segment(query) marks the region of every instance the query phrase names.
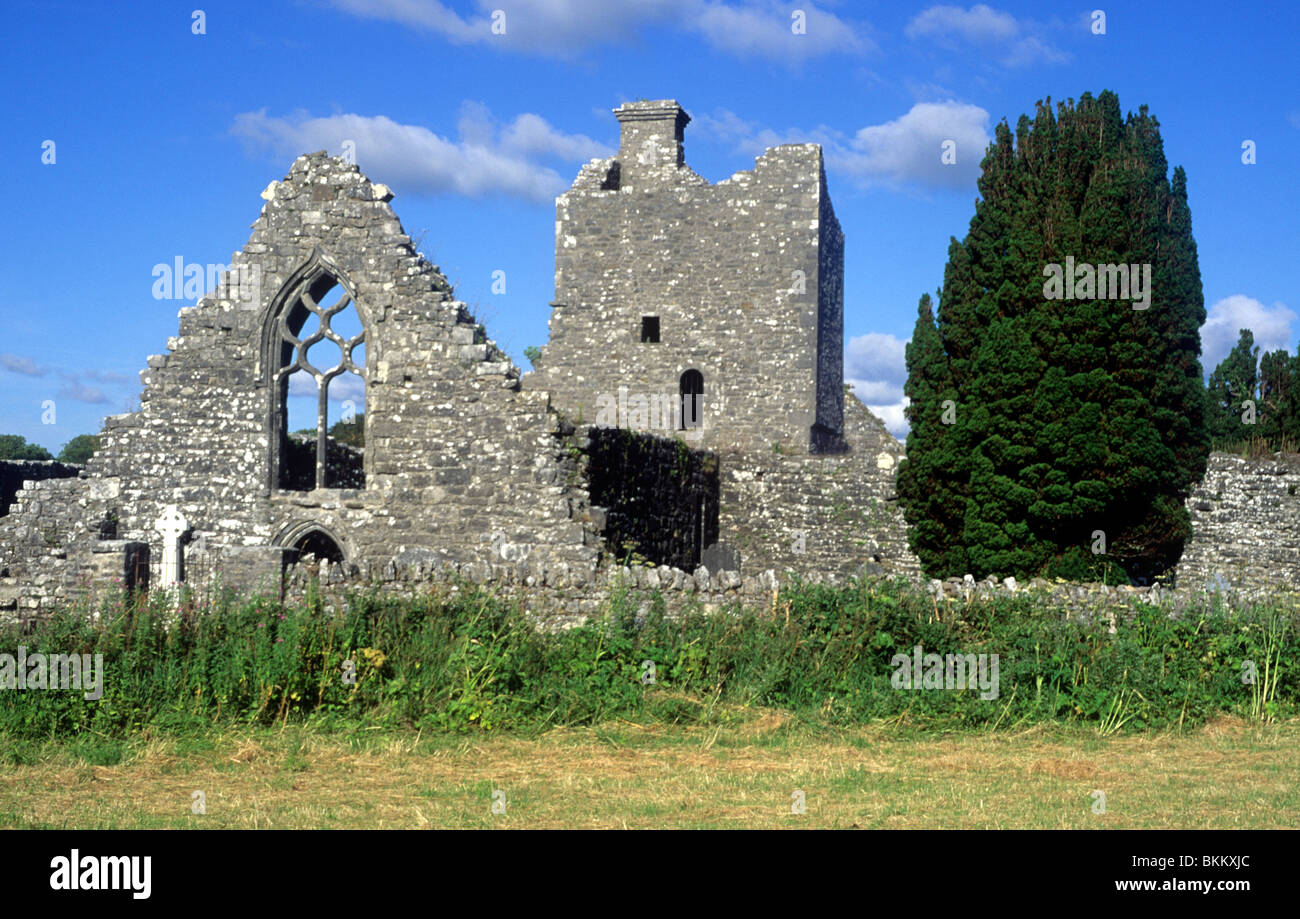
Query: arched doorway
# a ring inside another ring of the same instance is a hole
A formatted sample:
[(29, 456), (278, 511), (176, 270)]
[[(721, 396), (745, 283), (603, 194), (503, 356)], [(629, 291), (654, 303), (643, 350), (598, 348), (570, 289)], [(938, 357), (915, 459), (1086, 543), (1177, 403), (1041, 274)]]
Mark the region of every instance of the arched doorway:
[(687, 370), (681, 375), (679, 383), (680, 403), (680, 430), (703, 428), (703, 410), (704, 378), (700, 371), (692, 368)]
[(334, 539), (320, 529), (312, 529), (297, 540), (292, 547), (298, 552), (300, 557), (310, 554), (320, 561), (327, 561), (341, 565), (346, 561), (343, 551)]
[(329, 527), (314, 521), (301, 521), (285, 527), (272, 542), (272, 545), (285, 547), (291, 551), (287, 564), (295, 564), (309, 556), (313, 557), (316, 563), (329, 563), (338, 565), (346, 569), (351, 567), (349, 560), (349, 550), (345, 541), (337, 536)]

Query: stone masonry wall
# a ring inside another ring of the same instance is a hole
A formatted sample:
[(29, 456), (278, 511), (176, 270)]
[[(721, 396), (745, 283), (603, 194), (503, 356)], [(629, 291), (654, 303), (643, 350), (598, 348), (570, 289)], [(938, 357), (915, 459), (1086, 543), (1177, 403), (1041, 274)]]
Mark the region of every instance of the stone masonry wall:
[(761, 453), (721, 455), (722, 487), (721, 538), (740, 554), (740, 570), (748, 574), (774, 568), (778, 573), (826, 573), (842, 578), (860, 574), (917, 575), (920, 570), (919, 562), (907, 546), (907, 530), (896, 498), (895, 473), (904, 448), (851, 392), (845, 397), (845, 452), (810, 456), (789, 448)]
[(1249, 459), (1222, 453), (1211, 453), (1205, 477), (1188, 498), (1187, 506), (1192, 518), (1193, 534), (1176, 569), (1176, 584), (1197, 590), (1216, 583), (1236, 587), (1281, 586), (1300, 591), (1300, 456), (1278, 454), (1262, 459)]
[(844, 360), (843, 333), (844, 235), (834, 214), (826, 184), (825, 175), (821, 172), (819, 197), (820, 207), (818, 223), (820, 238), (819, 253), (816, 370), (816, 420), (811, 445), (815, 452), (836, 452), (844, 448), (842, 436), (844, 425), (843, 372)]
[[(555, 405), (577, 421), (595, 421), (599, 401), (623, 388), (633, 394), (677, 396), (683, 372), (698, 369), (704, 378), (704, 421), (701, 436), (688, 438), (696, 448), (766, 450), (778, 439), (807, 450), (815, 423), (834, 424), (838, 407), (819, 403), (819, 390), (833, 402), (839, 396), (843, 236), (826, 197), (821, 149), (815, 144), (777, 146), (758, 158), (754, 169), (711, 185), (683, 163), (678, 139), (685, 114), (674, 102), (632, 103), (615, 112), (624, 122), (624, 146), (616, 157), (590, 162), (556, 205), (556, 289), (548, 343), (524, 387), (550, 392)], [(642, 342), (642, 317), (658, 318), (660, 341)], [(622, 418), (600, 422), (669, 435), (674, 432)], [(819, 340), (819, 316), (829, 317)]]
[(714, 454), (689, 450), (682, 441), (613, 428), (591, 428), (587, 448), (590, 501), (604, 510), (604, 534), (607, 548), (617, 561), (629, 556), (631, 550), (652, 563), (692, 570), (700, 563), (704, 548), (717, 542), (719, 497), (718, 460)]
[[(324, 532), (341, 547), (349, 566), (362, 576), (407, 562), (477, 564), (503, 580), (543, 577), (553, 567), (568, 579), (591, 580), (601, 547), (567, 442), (574, 429), (552, 410), (546, 392), (520, 392), (518, 372), (473, 319), (435, 267), (420, 257), (387, 202), (391, 194), (350, 166), (321, 154), (300, 157), (282, 182), (272, 183), (249, 242), (231, 261), (232, 275), (259, 278), (258, 285), (232, 285), (180, 311), (180, 334), (168, 342), (168, 353), (148, 359), (140, 412), (109, 418), (85, 477), (26, 500), (0, 523), (0, 565), (27, 579), (52, 577), (46, 557), (50, 548), (31, 536), (46, 519), (93, 521), (116, 509), (121, 538), (151, 545), (151, 583), (160, 584), (162, 543), (154, 524), (168, 505), (176, 505), (191, 527), (185, 550), (187, 568), (221, 575), (227, 555), (231, 577), (249, 587), (276, 587), (285, 549), (310, 531)], [(365, 488), (285, 491), (273, 486), (279, 419), (274, 375), (280, 356), (274, 327), (294, 290), (324, 275), (338, 280), (351, 294), (366, 333)], [(25, 609), (68, 595), (95, 542), (81, 533), (65, 547), (70, 559), (59, 588), (34, 591), (20, 599)]]
[(81, 471), (82, 466), (51, 461), (14, 460), (0, 460), (0, 516), (6, 515), (16, 495), (26, 481), (35, 481), (56, 478), (65, 478), (76, 477)]

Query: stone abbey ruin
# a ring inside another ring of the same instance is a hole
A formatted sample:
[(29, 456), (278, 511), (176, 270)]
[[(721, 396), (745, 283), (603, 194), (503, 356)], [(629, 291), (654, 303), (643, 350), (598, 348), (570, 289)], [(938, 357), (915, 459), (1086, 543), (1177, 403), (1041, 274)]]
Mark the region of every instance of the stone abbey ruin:
[[(382, 583), (402, 590), (454, 576), (515, 591), (539, 614), (567, 617), (589, 614), (612, 583), (712, 603), (769, 593), (789, 576), (836, 581), (859, 575), (920, 575), (896, 501), (893, 478), (904, 448), (843, 384), (843, 281), (845, 241), (831, 204), (818, 144), (771, 147), (749, 170), (712, 185), (684, 164), (683, 133), (690, 116), (673, 100), (620, 106), (621, 147), (613, 157), (588, 163), (556, 204), (555, 292), (548, 341), (531, 372), (521, 374), (401, 228), (387, 188), (324, 152), (303, 156), (261, 195), (266, 202), (228, 276), (258, 283), (227, 283), (179, 313), (179, 333), (142, 373), (141, 408), (106, 420), (100, 448), (84, 468), (48, 463), (0, 463), (0, 616), (24, 618), (120, 582), (130, 591), (182, 583), (282, 593), (313, 562), (328, 583)], [(1300, 470), (1279, 460), (1253, 462), (1216, 454), (1201, 487), (1187, 499), (1196, 530), (1178, 570), (1182, 580), (1200, 584), (1222, 571), (1253, 584), (1300, 582)], [(344, 372), (364, 380), (364, 450), (329, 437), (328, 384)], [(314, 379), (320, 404), (315, 438), (290, 436), (286, 396), (294, 373)], [(340, 331), (343, 314), (353, 314), (357, 335)]]

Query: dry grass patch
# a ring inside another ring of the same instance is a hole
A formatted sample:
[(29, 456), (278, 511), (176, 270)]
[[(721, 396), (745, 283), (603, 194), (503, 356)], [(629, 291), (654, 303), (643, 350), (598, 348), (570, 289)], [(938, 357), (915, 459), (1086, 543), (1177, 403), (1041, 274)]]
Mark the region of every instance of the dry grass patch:
[[(47, 747), (39, 761), (0, 773), (0, 827), (384, 828), (923, 827), (1284, 827), (1300, 825), (1300, 723), (1261, 727), (1221, 719), (1197, 731), (1102, 738), (1085, 730), (1041, 727), (1018, 733), (931, 735), (878, 725), (839, 730), (798, 724), (781, 712), (757, 712), (733, 725), (688, 728), (617, 721), (586, 729), (559, 729), (537, 737), (479, 735), (465, 740), (407, 734), (334, 735), (293, 728), (137, 743), (116, 766), (91, 766), (58, 747)], [(205, 792), (207, 814), (191, 814), (191, 793)], [(1094, 789), (1106, 793), (1106, 814), (1092, 813)], [(505, 791), (506, 813), (492, 814), (493, 791)], [(807, 813), (792, 813), (795, 791), (803, 791)]]

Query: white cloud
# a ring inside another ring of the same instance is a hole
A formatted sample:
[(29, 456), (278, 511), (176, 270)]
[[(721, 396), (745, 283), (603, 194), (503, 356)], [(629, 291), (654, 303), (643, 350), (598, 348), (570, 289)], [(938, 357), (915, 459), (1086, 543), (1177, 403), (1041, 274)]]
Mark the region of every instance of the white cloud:
[(34, 360), (28, 357), (22, 357), (9, 353), (0, 353), (0, 367), (15, 373), (30, 376), (42, 376), (47, 373), (47, 369), (38, 367)]
[[(827, 161), (868, 184), (892, 184), (911, 181), (929, 185), (964, 188), (973, 186), (979, 174), (979, 164), (990, 141), (988, 112), (979, 106), (948, 101), (940, 103), (917, 103), (904, 115), (890, 122), (860, 129), (846, 149), (836, 149), (829, 152)], [(942, 157), (947, 141), (953, 141), (954, 164), (945, 163)]]
[[(787, 143), (821, 143), (829, 168), (839, 170), (860, 184), (895, 186), (910, 182), (939, 187), (972, 189), (979, 174), (979, 164), (991, 139), (988, 129), (990, 114), (979, 106), (950, 101), (917, 103), (905, 114), (885, 124), (863, 127), (851, 138), (822, 124), (810, 130), (778, 132), (761, 127), (724, 108), (694, 117), (693, 124), (699, 132), (735, 146), (737, 151), (757, 155), (769, 147)], [(954, 141), (955, 164), (943, 163), (944, 143)]]
[(905, 353), (908, 340), (902, 340), (891, 334), (873, 332), (850, 338), (846, 348), (845, 361), (846, 374), (853, 377), (886, 380), (897, 384), (900, 388), (906, 379)]
[(910, 429), (905, 416), (905, 411), (910, 400), (904, 399), (888, 404), (878, 404), (866, 403), (869, 410), (883, 422), (888, 432), (901, 442), (905, 442)]
[(1241, 329), (1250, 329), (1261, 354), (1280, 349), (1293, 352), (1296, 345), (1296, 334), (1292, 327), (1298, 315), (1279, 301), (1268, 307), (1260, 301), (1242, 294), (1236, 294), (1217, 301), (1207, 312), (1207, 322), (1201, 327), (1202, 349), (1202, 365), (1207, 377), (1235, 346)]
[(801, 8), (804, 15), (804, 31), (798, 35), (793, 32), (792, 9), (774, 2), (745, 6), (711, 3), (704, 3), (689, 20), (714, 46), (742, 57), (764, 57), (795, 62), (832, 53), (860, 53), (873, 47), (870, 41), (856, 34), (853, 28), (833, 14), (804, 3)]
[(907, 342), (891, 334), (869, 333), (850, 338), (845, 351), (845, 381), (853, 386), (853, 391), (885, 424), (888, 430), (897, 438), (904, 439), (909, 428), (903, 413), (908, 401), (902, 393), (906, 378), (905, 350)]
[(478, 14), (464, 18), (437, 0), (332, 0), (337, 8), (360, 17), (387, 21), (432, 32), (457, 44), (477, 44), (550, 56), (565, 57), (599, 41), (625, 41), (634, 37), (639, 27), (680, 17), (692, 3), (682, 0), (623, 0), (614, 4), (604, 0), (513, 0), (508, 5), (495, 0), (477, 0)]
[[(702, 0), (514, 0), (508, 5), (495, 0), (477, 0), (478, 14), (464, 17), (437, 0), (332, 0), (335, 8), (360, 17), (387, 21), (432, 32), (456, 44), (480, 44), (489, 47), (564, 58), (601, 43), (622, 43), (634, 40), (648, 27), (661, 27), (697, 33), (716, 48), (741, 56), (761, 56), (792, 64), (823, 53), (859, 53), (873, 46), (850, 25), (808, 2), (799, 4), (805, 15), (806, 33), (797, 35), (792, 32), (792, 9), (773, 0), (733, 3)], [(504, 30), (493, 31), (493, 24), (504, 21)], [(493, 15), (500, 9), (505, 20)]]
[(1060, 50), (1041, 38), (1033, 35), (1020, 38), (1007, 48), (1000, 62), (1008, 68), (1016, 68), (1045, 63), (1049, 64), (1066, 63), (1072, 58), (1069, 54)]
[(713, 113), (698, 113), (693, 115), (690, 128), (693, 137), (709, 136), (725, 143), (731, 143), (741, 146), (751, 143), (759, 130), (755, 123), (744, 120), (733, 111), (726, 109), (718, 109)]
[(611, 151), (584, 135), (568, 135), (554, 128), (539, 116), (525, 113), (503, 128), (497, 126), (487, 108), (475, 102), (462, 106), (456, 142), (420, 126), (400, 124), (386, 117), (345, 114), (314, 118), (301, 111), (285, 117), (268, 116), (264, 110), (239, 114), (230, 130), (256, 148), (267, 149), (286, 157), (321, 149), (338, 154), (345, 139), (354, 142), (357, 163), (368, 176), (403, 191), (458, 194), (469, 197), (504, 196), (548, 203), (570, 184), (553, 169), (538, 162), (538, 157), (579, 162)]
[(1005, 41), (1017, 36), (1020, 28), (1014, 17), (1009, 14), (997, 11), (984, 4), (978, 4), (967, 10), (951, 5), (941, 5), (930, 7), (919, 14), (904, 28), (908, 38), (953, 36), (974, 42)]
[(350, 373), (344, 373), (332, 380), (329, 389), (329, 397), (331, 402), (354, 401), (358, 412), (364, 411), (366, 390), (364, 381), (360, 376)]
[(318, 396), (318, 389), (314, 379), (308, 372), (293, 372), (289, 377), (288, 395), (293, 398), (309, 398), (314, 402)]
[(843, 133), (823, 125), (807, 130), (791, 129), (781, 132), (761, 127), (754, 122), (744, 120), (734, 112), (726, 109), (718, 109), (712, 114), (703, 113), (692, 116), (691, 126), (694, 137), (706, 136), (733, 145), (737, 152), (758, 156), (769, 148), (784, 144), (820, 143), (827, 152), (845, 147), (847, 140)]
[[(360, 376), (350, 373), (343, 373), (333, 378), (329, 385), (329, 399), (331, 403), (340, 403), (345, 400), (351, 400), (356, 403), (358, 412), (363, 410), (365, 399), (365, 382)], [(288, 394), (291, 398), (304, 400), (314, 406), (318, 397), (318, 390), (314, 379), (308, 372), (293, 372), (289, 377), (289, 385)]]
[(900, 401), (903, 397), (903, 390), (901, 386), (882, 380), (872, 380), (850, 377), (849, 379), (854, 385), (854, 390), (860, 399), (868, 404), (891, 404)]
[(109, 401), (102, 391), (97, 388), (73, 382), (63, 384), (56, 396), (61, 399), (67, 399), (92, 404), (103, 404)]
[(926, 40), (946, 49), (955, 49), (962, 43), (977, 45), (991, 54), (999, 55), (998, 60), (1005, 67), (1013, 68), (1042, 63), (1063, 63), (1070, 60), (1070, 55), (1056, 48), (1045, 39), (1040, 27), (1028, 21), (1020, 21), (1010, 14), (996, 10), (984, 4), (977, 4), (968, 10), (952, 5), (939, 5), (928, 8), (914, 17), (904, 30), (906, 36), (914, 40)]
[(87, 379), (98, 382), (114, 384), (125, 384), (131, 382), (130, 377), (124, 374), (116, 372), (91, 370), (82, 371), (82, 375)]
[(566, 160), (580, 162), (609, 155), (612, 150), (582, 134), (567, 135), (557, 130), (536, 114), (526, 113), (516, 117), (515, 121), (502, 132), (502, 142), (504, 147), (525, 155), (553, 156)]
[(345, 12), (361, 17), (388, 21), (403, 25), (435, 31), (455, 43), (462, 44), (484, 40), (484, 36), (491, 35), (491, 19), (483, 17), (472, 20), (462, 19), (457, 13), (435, 0), (333, 0), (334, 6)]

